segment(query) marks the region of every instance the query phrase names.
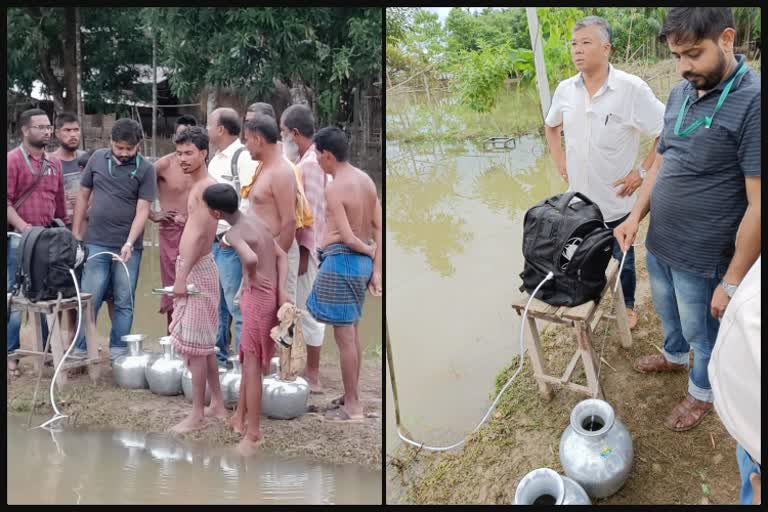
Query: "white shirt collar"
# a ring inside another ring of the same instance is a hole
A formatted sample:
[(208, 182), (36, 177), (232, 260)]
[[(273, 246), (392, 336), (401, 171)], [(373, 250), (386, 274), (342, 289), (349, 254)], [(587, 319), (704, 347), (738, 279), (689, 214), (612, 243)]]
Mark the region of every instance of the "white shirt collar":
[(223, 150), (219, 151), (216, 155), (221, 155), (225, 157), (230, 158), (234, 155), (235, 151), (244, 145), (239, 138), (235, 138), (235, 139), (228, 147)]
[[(600, 93), (604, 88), (608, 88), (615, 89), (616, 87), (614, 70), (613, 66), (609, 62), (609, 71), (608, 76), (605, 81), (596, 94)], [(583, 73), (579, 72), (577, 76), (577, 80), (575, 82), (575, 86), (583, 87), (584, 85)]]

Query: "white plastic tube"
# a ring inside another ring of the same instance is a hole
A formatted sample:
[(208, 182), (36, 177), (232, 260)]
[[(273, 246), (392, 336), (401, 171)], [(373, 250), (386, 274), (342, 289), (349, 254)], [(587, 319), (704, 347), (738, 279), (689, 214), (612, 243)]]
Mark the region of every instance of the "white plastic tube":
[[(78, 303), (78, 319), (76, 331), (73, 340), (55, 370), (50, 388), (50, 394), (51, 404), (55, 413), (52, 418), (35, 428), (42, 428), (50, 430), (49, 425), (57, 421), (68, 417), (60, 412), (56, 404), (55, 399), (54, 390), (57, 377), (64, 362), (74, 348), (79, 335), (82, 323), (82, 302), (80, 290), (74, 270), (69, 269), (69, 271), (75, 286)], [(130, 274), (126, 264), (118, 255), (107, 251), (103, 251), (95, 254), (88, 257), (88, 260), (100, 255), (106, 254), (111, 255), (121, 262), (126, 272), (131, 300), (131, 305), (132, 311), (134, 310), (133, 293), (131, 286)]]

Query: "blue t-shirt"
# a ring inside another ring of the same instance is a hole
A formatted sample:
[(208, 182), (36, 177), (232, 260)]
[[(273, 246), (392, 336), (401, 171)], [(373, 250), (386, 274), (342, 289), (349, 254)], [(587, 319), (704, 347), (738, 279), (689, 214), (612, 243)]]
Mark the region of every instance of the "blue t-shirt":
[[(81, 181), (82, 186), (92, 189), (92, 201), (85, 238), (85, 242), (113, 248), (119, 248), (126, 243), (136, 212), (136, 208), (139, 198), (153, 203), (157, 194), (156, 176), (154, 166), (142, 156), (139, 167), (136, 169), (136, 158), (119, 165), (113, 160), (111, 176), (108, 169), (109, 160), (112, 156), (111, 149), (101, 149), (93, 153), (84, 170)], [(134, 244), (134, 250), (143, 248), (143, 231)]]
[[(722, 278), (735, 252), (736, 235), (747, 206), (745, 177), (761, 176), (760, 156), (761, 152), (761, 89), (759, 76), (751, 69), (735, 80), (725, 101), (714, 117), (710, 129), (702, 125), (686, 137), (675, 136), (674, 127), (685, 97), (689, 96), (689, 107), (681, 126), (681, 131), (702, 116), (711, 116), (725, 84), (736, 74), (738, 68), (713, 90), (699, 99), (696, 89), (686, 80), (673, 88), (666, 106), (663, 129), (657, 150), (664, 158), (652, 191), (650, 207), (650, 222), (646, 246), (658, 259), (675, 269), (711, 278)], [(737, 55), (738, 65), (746, 65), (743, 55)]]

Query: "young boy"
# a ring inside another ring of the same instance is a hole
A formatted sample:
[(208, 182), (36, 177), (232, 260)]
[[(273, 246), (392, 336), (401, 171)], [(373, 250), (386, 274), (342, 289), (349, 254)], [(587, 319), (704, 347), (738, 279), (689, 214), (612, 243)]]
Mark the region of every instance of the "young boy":
[(239, 353), (243, 369), (238, 407), (230, 422), (234, 430), (243, 436), (238, 448), (242, 454), (247, 455), (253, 452), (263, 440), (259, 427), (260, 406), (262, 389), (262, 373), (267, 371), (275, 349), (274, 341), (270, 337), (270, 330), (278, 323), (277, 314), (278, 306), (288, 301), (285, 285), (288, 265), (286, 254), (274, 239), (268, 225), (255, 215), (244, 215), (238, 208), (238, 195), (232, 187), (226, 184), (218, 184), (207, 187), (202, 197), (209, 209), (211, 216), (218, 220), (224, 220), (232, 226), (225, 235), (227, 243), (235, 249), (242, 263), (243, 282), (240, 306), (243, 320)]

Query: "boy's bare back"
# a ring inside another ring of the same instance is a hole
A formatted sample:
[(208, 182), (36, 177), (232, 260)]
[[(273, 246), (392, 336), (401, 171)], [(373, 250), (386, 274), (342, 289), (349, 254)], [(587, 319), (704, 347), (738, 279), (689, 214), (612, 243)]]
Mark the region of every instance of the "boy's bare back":
[(243, 263), (243, 274), (248, 277), (250, 286), (257, 286), (277, 287), (277, 267), (274, 240), (269, 226), (255, 215), (251, 214), (241, 215), (241, 220), (231, 228), (227, 235), (228, 242), (233, 243), (233, 237), (241, 238), (256, 255), (257, 259), (256, 264), (249, 268), (240, 254)]
[[(332, 182), (326, 186), (326, 195), (336, 196), (342, 202), (349, 225), (355, 235), (362, 241), (368, 241), (373, 239), (375, 227), (373, 221), (376, 209), (378, 196), (374, 182), (366, 172), (351, 166), (351, 172), (343, 173), (337, 173)], [(321, 246), (324, 247), (333, 243), (342, 242), (343, 238), (337, 225), (336, 220), (327, 206), (326, 211), (326, 229)]]

